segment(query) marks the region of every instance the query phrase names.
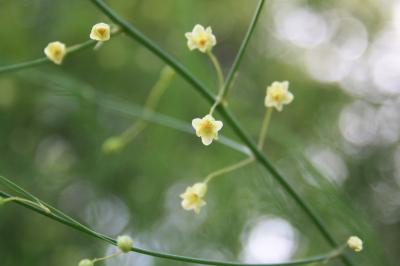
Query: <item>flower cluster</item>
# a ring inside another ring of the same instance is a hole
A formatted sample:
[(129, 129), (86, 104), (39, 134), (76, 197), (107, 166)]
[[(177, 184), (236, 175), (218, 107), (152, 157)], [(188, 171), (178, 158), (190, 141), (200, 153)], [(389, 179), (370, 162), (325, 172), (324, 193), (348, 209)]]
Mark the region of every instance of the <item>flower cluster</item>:
[[(51, 42), (45, 47), (44, 52), (47, 58), (54, 63), (60, 65), (63, 61), (64, 58), (68, 52), (67, 48), (65, 44), (59, 41), (53, 41), (55, 42)], [(104, 23), (98, 23), (93, 26), (89, 36), (92, 40), (96, 40), (97, 41), (102, 42), (106, 41), (110, 39), (111, 33), (110, 27), (108, 24)]]
[[(217, 43), (216, 38), (213, 34), (211, 27), (204, 28), (202, 25), (196, 24), (192, 31), (185, 34), (187, 41), (187, 46), (191, 51), (196, 49), (203, 53), (207, 53), (214, 66), (220, 81), (221, 87), (217, 98), (209, 113), (202, 118), (196, 118), (192, 120), (192, 126), (195, 130), (196, 136), (201, 138), (202, 143), (207, 146), (211, 144), (214, 140), (218, 140), (219, 131), (223, 128), (223, 122), (215, 119), (212, 114), (216, 107), (223, 102), (224, 92), (224, 80), (222, 70), (217, 59), (212, 53), (212, 49)], [(204, 182), (196, 183), (192, 186), (187, 187), (185, 192), (180, 195), (182, 208), (186, 210), (192, 210), (198, 214), (201, 208), (207, 204), (203, 198), (207, 191), (207, 183), (211, 178), (233, 170), (230, 169), (236, 169), (245, 165), (253, 160), (246, 160), (233, 166), (216, 172), (209, 175), (210, 178), (206, 178)], [(282, 111), (284, 105), (290, 104), (294, 98), (293, 94), (288, 90), (289, 84), (288, 80), (281, 82), (274, 82), (267, 87), (264, 105), (268, 108), (274, 108), (278, 111)], [(261, 131), (264, 136), (269, 121), (269, 116)]]

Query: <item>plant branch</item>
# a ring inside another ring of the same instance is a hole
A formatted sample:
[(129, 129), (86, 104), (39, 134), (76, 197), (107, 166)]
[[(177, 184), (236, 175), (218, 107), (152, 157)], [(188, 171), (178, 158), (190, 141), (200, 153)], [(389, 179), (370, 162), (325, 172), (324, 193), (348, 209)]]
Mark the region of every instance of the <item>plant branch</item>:
[(261, 151), (262, 150), (264, 146), (267, 133), (269, 124), (271, 119), (271, 117), (273, 110), (272, 108), (268, 108), (266, 111), (263, 121), (262, 126), (259, 137), (258, 143), (258, 147)]
[(215, 69), (217, 75), (218, 83), (218, 90), (220, 90), (222, 91), (224, 84), (224, 77), (222, 69), (220, 64), (218, 60), (214, 54), (213, 55), (212, 51), (208, 51), (207, 54)]
[[(289, 262), (269, 264), (248, 264), (229, 262), (209, 260), (176, 255), (133, 247), (131, 251), (145, 255), (167, 259), (177, 261), (207, 265), (226, 266), (278, 266), (301, 265), (317, 262), (322, 262), (336, 258), (338, 255), (338, 251), (334, 250), (326, 254)], [(100, 233), (96, 232), (88, 227), (81, 224), (55, 208), (46, 203), (46, 206), (53, 211), (49, 213), (37, 206), (21, 201), (14, 201), (19, 205), (32, 210), (51, 219), (59, 222), (63, 224), (104, 241), (115, 246), (117, 246), (116, 240)], [(10, 195), (4, 192), (0, 191), (0, 196), (6, 199), (11, 197)], [(2, 177), (2, 181), (6, 178)]]
[(260, 17), (260, 14), (264, 5), (266, 1), (264, 0), (260, 0), (257, 7), (247, 31), (245, 36), (242, 42), (238, 52), (227, 76), (225, 82), (222, 95), (221, 96), (221, 101), (223, 101), (226, 97), (228, 93), (232, 86), (230, 85), (234, 82), (237, 71), (242, 61), (243, 57), (255, 28)]
[(218, 176), (223, 175), (230, 172), (237, 170), (249, 164), (254, 161), (254, 157), (250, 157), (233, 164), (232, 164), (220, 169), (213, 172), (206, 176), (205, 181), (203, 182), (207, 183), (211, 181), (214, 178)]
[[(235, 133), (251, 151), (256, 159), (282, 186), (307, 215), (315, 225), (326, 240), (333, 248), (337, 248), (338, 245), (323, 223), (286, 179), (272, 164), (242, 128), (225, 106), (219, 105), (216, 109), (224, 119), (231, 127)], [(91, 0), (101, 11), (113, 21), (120, 26), (122, 31), (148, 49), (166, 63), (170, 65), (176, 72), (190, 84), (208, 101), (212, 104), (216, 99), (202, 83), (180, 63), (174, 58), (161, 49), (160, 47), (138, 30), (117, 14), (106, 4), (101, 0)], [(342, 255), (341, 258), (344, 264), (348, 266), (354, 265), (346, 256)], [(235, 68), (238, 68), (242, 55), (236, 61)], [(242, 45), (241, 53), (243, 54), (247, 45)], [(265, 0), (260, 0), (259, 8), (263, 6)], [(247, 42), (249, 38), (251, 34), (248, 35)], [(258, 17), (259, 12), (255, 14)], [(233, 73), (236, 71), (229, 71)], [(258, 21), (254, 19), (252, 21)]]
[[(5, 66), (0, 66), (0, 74), (8, 72), (11, 72), (20, 70), (33, 67), (42, 64), (51, 62), (45, 55), (44, 57), (21, 63), (14, 64)], [(68, 47), (67, 48), (66, 56), (70, 54), (73, 54), (90, 47), (95, 46), (98, 42), (99, 41), (92, 40), (88, 40), (88, 41)], [(116, 35), (121, 31), (117, 30), (112, 32), (112, 35)]]

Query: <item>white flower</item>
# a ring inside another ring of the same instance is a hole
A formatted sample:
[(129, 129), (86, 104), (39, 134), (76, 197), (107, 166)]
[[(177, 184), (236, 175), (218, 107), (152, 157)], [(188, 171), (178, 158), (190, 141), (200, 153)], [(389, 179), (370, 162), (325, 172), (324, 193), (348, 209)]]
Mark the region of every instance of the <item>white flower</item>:
[(347, 241), (347, 244), (349, 248), (356, 252), (360, 252), (363, 248), (363, 242), (359, 237), (355, 236), (351, 236)]
[(268, 88), (267, 86), (265, 101), (265, 106), (268, 107), (275, 107), (278, 111), (282, 111), (283, 107), (283, 105), (289, 104), (293, 101), (294, 97), (292, 93), (288, 90), (289, 85), (289, 81), (284, 81), (282, 82), (273, 82)]
[(207, 184), (202, 182), (203, 183), (196, 183), (192, 186), (187, 187), (184, 193), (183, 192), (180, 196), (182, 199), (181, 206), (186, 210), (194, 210), (195, 213), (198, 214), (200, 213), (200, 208), (206, 205), (206, 203), (203, 199), (207, 191)]
[(195, 25), (192, 31), (185, 34), (185, 38), (186, 37), (188, 41), (187, 42), (188, 48), (191, 50), (197, 49), (202, 52), (205, 53), (211, 51), (214, 45), (215, 47), (216, 43), (216, 39), (214, 35), (213, 36), (211, 27), (207, 27), (205, 30), (203, 26), (202, 26), (198, 24), (196, 25)]
[(205, 145), (210, 145), (214, 139), (218, 139), (218, 131), (220, 131), (223, 126), (223, 125), (222, 121), (217, 121), (210, 115), (206, 115), (206, 116), (200, 119), (201, 118), (196, 118), (192, 120), (192, 125), (193, 127), (196, 131), (196, 135), (202, 139), (202, 143)]
[(108, 24), (104, 23), (97, 23), (92, 27), (90, 35), (90, 38), (97, 41), (102, 41), (102, 42), (106, 41), (110, 39), (110, 27)]
[(64, 57), (66, 53), (66, 48), (65, 44), (58, 41), (56, 41), (48, 44), (46, 48), (45, 47), (44, 52), (48, 59), (57, 64), (61, 64)]
[(117, 245), (120, 250), (125, 253), (131, 251), (132, 245), (133, 245), (133, 241), (129, 236), (123, 235), (124, 236), (119, 236), (117, 239)]
[(88, 259), (84, 259), (80, 261), (78, 265), (79, 266), (92, 266), (94, 265), (93, 261), (92, 261)]

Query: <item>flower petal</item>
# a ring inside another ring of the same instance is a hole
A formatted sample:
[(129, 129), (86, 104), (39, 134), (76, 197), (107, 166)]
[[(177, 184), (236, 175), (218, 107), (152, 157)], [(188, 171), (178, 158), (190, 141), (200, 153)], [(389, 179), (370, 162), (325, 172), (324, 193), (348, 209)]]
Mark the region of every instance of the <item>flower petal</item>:
[(211, 137), (201, 137), (202, 141), (203, 144), (207, 146), (211, 144), (213, 140), (213, 138)]
[(221, 121), (216, 121), (214, 122), (215, 128), (216, 132), (217, 131), (221, 130), (223, 126), (223, 122)]

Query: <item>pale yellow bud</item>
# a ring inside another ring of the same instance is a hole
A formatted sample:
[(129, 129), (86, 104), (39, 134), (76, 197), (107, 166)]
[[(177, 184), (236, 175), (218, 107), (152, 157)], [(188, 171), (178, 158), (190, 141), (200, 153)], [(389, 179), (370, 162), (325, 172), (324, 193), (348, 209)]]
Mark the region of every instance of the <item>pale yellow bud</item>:
[(66, 55), (66, 48), (65, 44), (58, 41), (54, 42), (52, 42), (48, 44), (46, 48), (45, 47), (44, 52), (48, 59), (55, 63), (56, 64), (61, 64), (65, 55)]
[(120, 250), (125, 253), (131, 251), (132, 245), (133, 245), (133, 241), (129, 236), (123, 235), (124, 236), (119, 236), (117, 239), (117, 245)]
[(363, 247), (363, 242), (359, 237), (355, 236), (352, 236), (347, 240), (347, 244), (349, 248), (356, 252), (358, 252), (362, 251)]
[(108, 41), (110, 38), (110, 27), (108, 24), (104, 23), (97, 23), (92, 27), (90, 35), (90, 38), (97, 41), (103, 41), (101, 42)]

